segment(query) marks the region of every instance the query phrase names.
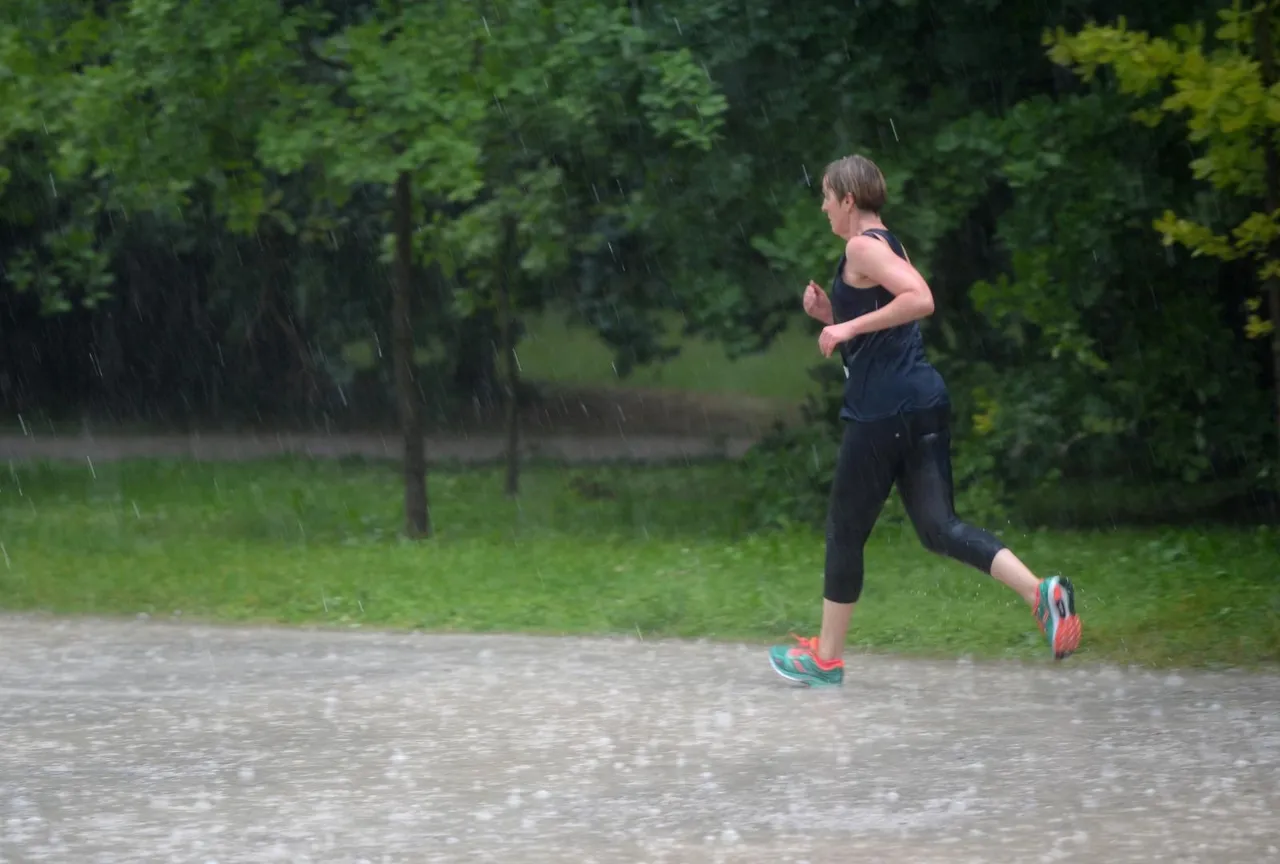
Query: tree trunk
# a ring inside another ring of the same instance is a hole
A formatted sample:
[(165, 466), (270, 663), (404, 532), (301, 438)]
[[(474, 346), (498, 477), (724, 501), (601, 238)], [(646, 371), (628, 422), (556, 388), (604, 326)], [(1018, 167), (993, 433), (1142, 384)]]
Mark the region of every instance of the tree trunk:
[(394, 209), (395, 251), (395, 270), (393, 284), (392, 348), (398, 409), (403, 441), (404, 509), (406, 535), (412, 538), (428, 537), (431, 533), (426, 484), (426, 467), (419, 398), (414, 372), (414, 345), (412, 319), (412, 192), (408, 173), (402, 172), (396, 181)]
[[(1273, 327), (1272, 335), (1273, 375), (1275, 384), (1276, 398), (1276, 422), (1277, 442), (1276, 481), (1277, 490), (1280, 491), (1280, 279), (1273, 278), (1268, 281), (1270, 300), (1270, 318)], [(1272, 260), (1280, 258), (1278, 253)]]
[[(1280, 491), (1280, 279), (1273, 276), (1265, 281), (1264, 289), (1269, 296), (1269, 313), (1272, 326), (1271, 341), (1273, 365), (1273, 384), (1275, 392), (1275, 418), (1277, 438), (1277, 454), (1275, 484)], [(1269, 89), (1275, 85), (1277, 76), (1272, 41), (1273, 1), (1262, 5), (1255, 14), (1255, 39), (1264, 87)], [(1274, 134), (1268, 128), (1264, 133), (1262, 144), (1265, 168), (1265, 207), (1270, 216), (1280, 209), (1280, 159)], [(1268, 263), (1280, 262), (1280, 243), (1273, 241), (1268, 250)]]
[(514, 497), (519, 493), (520, 458), (519, 451), (519, 407), (518, 402), (520, 381), (518, 359), (516, 353), (514, 319), (512, 308), (512, 270), (515, 253), (515, 224), (510, 220), (505, 221), (498, 265), (496, 296), (500, 330), (500, 340), (504, 366), (505, 418), (507, 442), (505, 491), (507, 496)]

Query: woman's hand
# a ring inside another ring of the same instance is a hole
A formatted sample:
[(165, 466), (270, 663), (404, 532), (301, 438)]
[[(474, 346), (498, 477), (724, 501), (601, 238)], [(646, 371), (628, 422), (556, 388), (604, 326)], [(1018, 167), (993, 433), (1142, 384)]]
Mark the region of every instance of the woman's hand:
[(831, 325), (834, 320), (831, 302), (825, 291), (814, 282), (810, 280), (803, 296), (803, 307), (806, 314), (827, 325)]
[(838, 325), (829, 325), (822, 330), (819, 337), (819, 348), (824, 356), (829, 357), (839, 344), (850, 340), (856, 335), (855, 328), (858, 319), (854, 319)]

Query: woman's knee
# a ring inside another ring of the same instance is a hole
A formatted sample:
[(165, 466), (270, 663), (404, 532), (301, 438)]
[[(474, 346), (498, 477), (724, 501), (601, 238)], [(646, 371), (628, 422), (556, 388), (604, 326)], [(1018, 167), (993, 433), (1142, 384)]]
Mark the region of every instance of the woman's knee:
[(956, 560), (988, 573), (996, 555), (1004, 547), (1000, 541), (988, 532), (968, 524), (955, 517), (945, 520), (926, 520), (916, 524), (917, 534), (923, 546), (932, 553)]
[(955, 536), (954, 527), (957, 520), (949, 520), (925, 517), (917, 520), (913, 523), (918, 538), (925, 549), (932, 553), (953, 558), (950, 552), (959, 538)]

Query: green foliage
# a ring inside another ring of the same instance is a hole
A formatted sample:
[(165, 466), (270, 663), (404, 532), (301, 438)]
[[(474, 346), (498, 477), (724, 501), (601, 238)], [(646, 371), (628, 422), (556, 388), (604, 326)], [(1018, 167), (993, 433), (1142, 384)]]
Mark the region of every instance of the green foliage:
[[(979, 373), (967, 383), (985, 388), (991, 403), (981, 410), (988, 444), (1017, 467), (1005, 477), (1015, 484), (1056, 482), (1082, 446), (1092, 451), (1093, 469), (1115, 470), (1127, 461), (1123, 442), (1145, 441), (1153, 468), (1195, 481), (1213, 470), (1213, 451), (1225, 449), (1226, 441), (1210, 442), (1185, 435), (1187, 424), (1211, 409), (1231, 416), (1230, 395), (1195, 388), (1212, 357), (1228, 355), (1232, 334), (1212, 325), (1215, 313), (1209, 296), (1170, 289), (1151, 276), (1163, 267), (1157, 247), (1134, 247), (1126, 239), (1132, 224), (1149, 220), (1168, 197), (1167, 188), (1132, 170), (1126, 153), (1162, 146), (1161, 133), (1126, 130), (1122, 96), (1091, 94), (1056, 101), (1029, 99), (989, 126), (1003, 153), (992, 178), (1014, 192), (1011, 204), (999, 218), (997, 236), (1009, 253), (1009, 271), (973, 284), (968, 299), (1022, 352), (1034, 347), (1044, 360), (1002, 372), (998, 383), (989, 367), (969, 366)], [(1230, 363), (1221, 373), (1246, 387), (1250, 370)], [(1155, 364), (1151, 353), (1171, 347), (1166, 363)], [(1143, 407), (1159, 402), (1164, 408), (1155, 418)], [(1185, 270), (1189, 282), (1196, 270)]]
[[(1133, 112), (1133, 118), (1154, 127), (1170, 115), (1185, 118), (1187, 140), (1200, 149), (1189, 165), (1195, 178), (1237, 198), (1255, 200), (1267, 196), (1263, 140), (1275, 145), (1280, 119), (1280, 86), (1264, 82), (1254, 29), (1257, 21), (1276, 32), (1273, 4), (1246, 5), (1236, 0), (1231, 8), (1219, 10), (1214, 44), (1208, 46), (1203, 23), (1177, 28), (1171, 38), (1155, 38), (1145, 32), (1130, 30), (1123, 16), (1112, 26), (1090, 25), (1071, 35), (1061, 28), (1044, 34), (1050, 57), (1091, 81), (1102, 67), (1111, 71), (1121, 92), (1142, 96), (1163, 93), (1159, 102)], [(1197, 253), (1228, 261), (1243, 258), (1254, 260), (1260, 281), (1280, 276), (1280, 262), (1271, 251), (1280, 235), (1280, 210), (1271, 213), (1264, 209), (1250, 213), (1227, 232), (1220, 233), (1198, 216), (1181, 216), (1169, 208), (1153, 223), (1166, 245), (1179, 244)], [(1246, 326), (1251, 337), (1271, 333), (1270, 322), (1263, 322), (1253, 311)]]
[(749, 489), (747, 500), (753, 520), (763, 527), (786, 530), (796, 526), (813, 528), (824, 524), (839, 444), (839, 430), (825, 417), (819, 416), (818, 407), (823, 400), (806, 400), (803, 425), (791, 427), (778, 425), (753, 446), (740, 463), (740, 469)]
[[(426, 235), (429, 256), (444, 263), (450, 272), (465, 271), (469, 288), (454, 294), (461, 314), (468, 315), (479, 305), (491, 305), (494, 282), (501, 269), (513, 268), (526, 291), (516, 296), (535, 308), (540, 298), (526, 296), (531, 283), (559, 279), (578, 255), (598, 253), (610, 240), (597, 229), (597, 219), (618, 219), (642, 225), (645, 200), (639, 186), (602, 201), (597, 184), (600, 177), (625, 175), (635, 167), (617, 145), (624, 135), (641, 138), (649, 146), (709, 150), (719, 129), (724, 100), (687, 50), (669, 50), (654, 34), (634, 24), (625, 8), (589, 2), (549, 5), (531, 0), (508, 0), (487, 4), (473, 77), (477, 94), (494, 94), (474, 132), (474, 146), (482, 155), (482, 193), (455, 218), (437, 220)], [(517, 260), (499, 262), (505, 226), (513, 225)], [(560, 299), (574, 305), (573, 291)], [(648, 129), (632, 118), (639, 112)]]
[[(1133, 241), (1143, 228), (1195, 193), (1168, 165), (1181, 141), (1169, 129), (1134, 126), (1125, 115), (1135, 107), (1134, 95), (1105, 87), (1086, 94), (1048, 94), (1039, 82), (1054, 72), (1033, 44), (1011, 35), (1041, 33), (1049, 10), (1018, 5), (997, 34), (983, 15), (961, 5), (925, 12), (896, 4), (862, 3), (855, 9), (820, 6), (792, 18), (776, 7), (753, 14), (769, 23), (768, 33), (750, 28), (711, 55), (732, 99), (728, 123), (737, 141), (752, 142), (746, 154), (724, 153), (722, 173), (704, 194), (715, 212), (739, 228), (760, 213), (749, 241), (771, 272), (751, 273), (741, 254), (716, 263), (691, 323), (743, 343), (774, 333), (781, 308), (793, 309), (808, 278), (826, 282), (839, 250), (819, 211), (818, 178), (825, 161), (856, 149), (880, 161), (890, 185), (886, 217), (939, 297), (939, 314), (925, 324), (931, 353), (949, 379), (963, 426), (980, 387), (1000, 410), (984, 417), (1001, 428), (967, 437), (968, 463), (990, 467), (984, 485), (1050, 483), (1063, 472), (1123, 470), (1199, 478), (1225, 467), (1239, 452), (1258, 452), (1266, 429), (1257, 414), (1243, 416), (1227, 393), (1257, 394), (1255, 363), (1203, 363), (1236, 352), (1221, 299), (1200, 291), (1189, 301), (1184, 286), (1211, 283), (1217, 274), (1201, 262), (1187, 267)], [(1165, 327), (1173, 314), (1192, 314), (1209, 325), (1183, 335), (1182, 351), (1146, 323), (1154, 315)], [(878, 36), (846, 51), (829, 34), (864, 29)], [(757, 205), (726, 195), (736, 182), (759, 192)], [(787, 66), (803, 56), (805, 87), (791, 86)], [(1165, 21), (1189, 11), (1167, 5), (1146, 18)], [(702, 14), (720, 23), (732, 4), (705, 8)], [(1168, 346), (1172, 362), (1162, 366), (1145, 361)], [(796, 166), (794, 177), (780, 176), (774, 165)], [(1185, 434), (1198, 421), (1203, 434)], [(1205, 376), (1224, 386), (1205, 388)]]
[(109, 297), (114, 278), (109, 268), (111, 255), (97, 245), (96, 239), (81, 216), (41, 236), (43, 248), (20, 249), (6, 265), (7, 277), (17, 292), (34, 292), (40, 298), (42, 309), (47, 315), (65, 312), (74, 307), (71, 298), (78, 294), (80, 303), (90, 310)]
[(252, 231), (264, 213), (287, 219), (278, 209), (280, 193), (272, 190), (252, 154), (258, 128), (289, 55), (298, 20), (272, 5), (228, 0), (215, 4), (155, 3), (115, 5), (102, 14), (88, 4), (70, 4), (53, 13), (28, 3), (11, 4), (0, 22), (0, 69), (10, 70), (0, 80), (0, 149), (9, 141), (26, 177), (40, 176), (44, 185), (27, 184), (23, 207), (31, 221), (53, 223), (32, 242), (16, 252), (7, 270), (16, 290), (38, 292), (47, 312), (68, 311), (76, 294), (89, 309), (106, 299), (115, 280), (112, 266), (120, 240), (116, 226), (142, 213), (154, 213), (172, 222), (201, 221), (206, 199), (219, 219), (238, 232)]
[(468, 201), (480, 190), (479, 151), (473, 132), (485, 115), (487, 97), (472, 84), (470, 57), (485, 33), (482, 24), (462, 3), (413, 3), (348, 26), (302, 51), (290, 64), (291, 77), (281, 84), (257, 138), (257, 155), (268, 168), (289, 174), (313, 169), (320, 177), (314, 193), (341, 207), (365, 183), (389, 188), (403, 171), (412, 175), (414, 189), (429, 197), (449, 201)]
[[(344, 360), (341, 349), (361, 341), (373, 361), (387, 345), (383, 285), (388, 251), (387, 184), (408, 170), (415, 181), (414, 246), (433, 279), (417, 318), (422, 384), (434, 392), (466, 387), (482, 395), (491, 362), (493, 287), (505, 271), (519, 317), (548, 308), (597, 335), (613, 354), (574, 377), (625, 376), (650, 363), (638, 380), (730, 381), (755, 374), (775, 339), (791, 344), (802, 285), (827, 280), (840, 246), (825, 226), (817, 192), (822, 165), (853, 150), (871, 154), (891, 184), (886, 216), (939, 298), (924, 332), (956, 403), (967, 486), (996, 489), (1072, 477), (1133, 475), (1136, 483), (1254, 472), (1265, 449), (1262, 337), (1273, 324), (1257, 298), (1277, 220), (1254, 200), (1266, 183), (1263, 149), (1255, 145), (1274, 128), (1277, 93), (1263, 86), (1253, 8), (1235, 5), (1219, 17), (1201, 2), (1137, 0), (1125, 8), (1151, 35), (1119, 27), (1084, 27), (1099, 5), (536, 1), (250, 4), (8, 2), (0, 9), (0, 257), (7, 286), (36, 297), (83, 329), (50, 326), (27, 338), (36, 305), (30, 296), (0, 296), (18, 312), (1, 337), (16, 381), (57, 355), (60, 369), (21, 398), (76, 398), (87, 393), (146, 412), (160, 398), (253, 415), (275, 390), (333, 402), (387, 381)], [(799, 399), (793, 375), (763, 376), (759, 388)], [(780, 467), (805, 496), (820, 476)], [(516, 252), (503, 262), (504, 227), (513, 225)], [(655, 364), (692, 345), (684, 364)], [(1170, 245), (1145, 242), (1155, 224)]]
[(822, 198), (816, 191), (805, 188), (795, 190), (784, 204), (779, 207), (777, 228), (769, 235), (752, 237), (752, 246), (768, 259), (770, 266), (784, 276), (793, 296), (789, 298), (798, 306), (804, 287), (810, 278), (824, 285), (833, 273), (840, 254), (840, 239), (831, 233), (830, 226), (820, 207)]
[(91, 16), (78, 17), (76, 6), (54, 12), (32, 2), (13, 2), (0, 11), (0, 213), (5, 221), (31, 235), (31, 244), (17, 248), (3, 263), (7, 280), (17, 292), (36, 294), (44, 315), (69, 310), (77, 299), (91, 309), (104, 297), (113, 280), (109, 268), (110, 253), (97, 247), (93, 237), (93, 221), (101, 206), (96, 191), (55, 176), (57, 154), (50, 142), (50, 125), (56, 126), (63, 113), (63, 96), (58, 86), (68, 63), (76, 62), (90, 54), (99, 35), (98, 20)]
[(210, 193), (216, 212), (238, 231), (254, 230), (258, 217), (278, 203), (252, 153), (264, 113), (276, 98), (280, 78), (292, 56), (300, 20), (283, 12), (280, 6), (240, 0), (225, 0), (212, 4), (157, 2), (113, 7), (105, 18), (88, 14), (74, 26), (93, 30), (92, 52), (72, 52), (62, 58), (66, 71), (48, 81), (44, 97), (53, 99), (57, 110), (45, 119), (49, 134), (58, 142), (57, 174), (64, 179), (87, 177), (111, 178), (104, 206), (120, 212), (150, 211), (176, 218), (193, 205), (195, 190)]

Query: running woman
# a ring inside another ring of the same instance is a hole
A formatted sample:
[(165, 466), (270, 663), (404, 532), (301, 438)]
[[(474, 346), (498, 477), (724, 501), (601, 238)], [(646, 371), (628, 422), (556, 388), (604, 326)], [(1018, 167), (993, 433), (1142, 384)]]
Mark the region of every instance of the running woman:
[(1032, 610), (1055, 658), (1061, 660), (1077, 650), (1081, 634), (1072, 585), (1067, 577), (1038, 578), (992, 534), (959, 520), (954, 510), (949, 428), (950, 402), (945, 381), (927, 359), (918, 321), (934, 313), (934, 303), (929, 286), (911, 263), (904, 248), (879, 217), (886, 201), (886, 185), (880, 169), (868, 158), (852, 155), (832, 163), (824, 172), (822, 210), (846, 245), (834, 276), (831, 297), (811, 280), (804, 293), (803, 310), (825, 325), (817, 341), (824, 357), (839, 349), (846, 376), (841, 417), (845, 425), (830, 493), (827, 522), (823, 612), (820, 635), (770, 649), (770, 664), (783, 677), (814, 687), (843, 683), (843, 652), (851, 616), (864, 584), (864, 546), (894, 484), (925, 548), (988, 574), (1017, 592)]

